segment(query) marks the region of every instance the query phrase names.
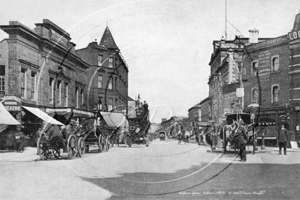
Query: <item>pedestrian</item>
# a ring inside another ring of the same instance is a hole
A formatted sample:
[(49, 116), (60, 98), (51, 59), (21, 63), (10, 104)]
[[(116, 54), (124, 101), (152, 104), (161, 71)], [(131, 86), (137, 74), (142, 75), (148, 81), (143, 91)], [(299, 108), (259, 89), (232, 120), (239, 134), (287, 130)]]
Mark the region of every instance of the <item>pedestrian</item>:
[(279, 155), (281, 155), (281, 150), (283, 146), (284, 149), (284, 155), (286, 155), (286, 149), (288, 138), (288, 133), (287, 128), (286, 130), (283, 123), (281, 126), (281, 128), (278, 132), (278, 137), (277, 137), (279, 148)]
[(188, 143), (189, 143), (189, 139), (191, 135), (190, 128), (187, 128), (184, 135), (184, 140), (185, 144)]

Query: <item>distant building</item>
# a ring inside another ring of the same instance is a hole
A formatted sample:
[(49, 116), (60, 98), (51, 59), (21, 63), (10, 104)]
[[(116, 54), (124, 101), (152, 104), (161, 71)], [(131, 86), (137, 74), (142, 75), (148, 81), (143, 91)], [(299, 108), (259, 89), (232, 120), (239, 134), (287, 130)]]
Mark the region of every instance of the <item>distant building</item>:
[(203, 100), (199, 103), (192, 107), (188, 110), (189, 116), (190, 125), (196, 127), (202, 127), (210, 125), (211, 116), (210, 103), (208, 96), (207, 98)]
[(87, 97), (89, 104), (89, 110), (95, 107), (99, 104), (100, 109), (106, 111), (110, 111), (118, 107), (123, 107), (124, 112), (127, 113), (128, 85), (128, 67), (114, 39), (108, 26), (107, 26), (105, 30), (99, 43), (96, 41), (89, 43), (87, 47), (82, 49), (76, 50), (76, 53), (83, 59), (92, 66), (87, 70), (88, 77)]

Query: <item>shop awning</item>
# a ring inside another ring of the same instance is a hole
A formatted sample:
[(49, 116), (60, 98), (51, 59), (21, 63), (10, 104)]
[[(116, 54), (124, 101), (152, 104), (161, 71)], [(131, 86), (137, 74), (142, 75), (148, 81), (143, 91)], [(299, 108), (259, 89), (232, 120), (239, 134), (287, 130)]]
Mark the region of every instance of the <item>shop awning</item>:
[(101, 114), (103, 117), (106, 123), (109, 128), (116, 128), (120, 127), (126, 129), (124, 130), (129, 129), (129, 125), (128, 121), (125, 116), (121, 113), (104, 112), (101, 112)]
[(94, 117), (94, 114), (91, 112), (83, 110), (81, 110), (73, 108), (46, 108), (46, 112), (49, 113), (54, 113), (53, 116), (54, 114), (61, 115), (68, 115), (72, 114), (72, 117), (77, 118), (77, 117), (79, 118), (83, 118), (81, 117), (85, 118)]
[(0, 101), (0, 124), (5, 125), (20, 125), (20, 124), (6, 109)]
[(31, 107), (23, 106), (23, 108), (24, 108), (39, 118), (48, 123), (52, 124), (61, 125), (65, 125), (60, 122), (56, 120), (41, 110), (40, 109)]

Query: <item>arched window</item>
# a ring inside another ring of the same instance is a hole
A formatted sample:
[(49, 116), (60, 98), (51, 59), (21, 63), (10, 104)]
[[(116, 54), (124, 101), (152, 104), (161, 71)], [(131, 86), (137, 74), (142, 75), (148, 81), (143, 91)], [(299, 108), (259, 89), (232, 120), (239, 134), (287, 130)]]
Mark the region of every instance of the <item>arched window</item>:
[(273, 89), (272, 93), (273, 99), (272, 98), (273, 102), (274, 103), (279, 102), (279, 87), (278, 86), (274, 86)]
[(273, 57), (272, 60), (272, 71), (278, 71), (279, 69), (279, 57)]

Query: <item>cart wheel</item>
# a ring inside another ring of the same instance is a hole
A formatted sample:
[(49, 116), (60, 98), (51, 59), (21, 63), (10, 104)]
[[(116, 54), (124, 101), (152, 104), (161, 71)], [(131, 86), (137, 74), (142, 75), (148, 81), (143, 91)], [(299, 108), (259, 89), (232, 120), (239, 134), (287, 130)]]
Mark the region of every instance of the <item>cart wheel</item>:
[(78, 145), (77, 148), (78, 152), (78, 156), (81, 157), (82, 155), (83, 153), (84, 155), (85, 149), (85, 143), (83, 139), (84, 138), (79, 138), (77, 144)]
[(98, 151), (101, 153), (104, 149), (104, 144), (102, 143), (104, 143), (103, 139), (103, 135), (101, 133), (98, 137), (98, 147), (99, 147)]
[(75, 136), (71, 135), (68, 137), (67, 147), (68, 157), (70, 159), (71, 159), (75, 157), (76, 155), (76, 149)]
[(132, 145), (131, 138), (128, 134), (126, 137), (126, 143), (128, 146), (129, 147), (133, 146)]
[(41, 147), (40, 146), (40, 142), (41, 138), (39, 137), (37, 141), (37, 155), (40, 155)]

